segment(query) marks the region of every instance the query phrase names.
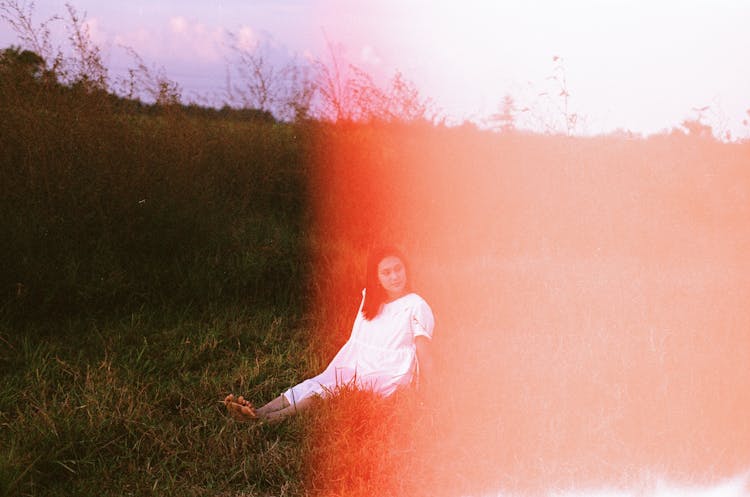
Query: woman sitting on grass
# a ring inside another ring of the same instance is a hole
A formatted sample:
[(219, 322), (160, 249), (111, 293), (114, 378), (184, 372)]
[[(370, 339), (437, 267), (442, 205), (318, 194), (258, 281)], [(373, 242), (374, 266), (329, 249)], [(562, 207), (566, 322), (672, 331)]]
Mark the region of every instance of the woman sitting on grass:
[(323, 372), (294, 386), (257, 410), (241, 396), (228, 395), (224, 401), (230, 414), (241, 419), (279, 420), (307, 407), (316, 396), (324, 397), (334, 392), (337, 386), (352, 384), (388, 397), (400, 387), (411, 384), (418, 372), (422, 386), (431, 378), (432, 362), (429, 346), (434, 326), (434, 317), (428, 304), (418, 295), (410, 291), (405, 257), (395, 248), (387, 247), (372, 253), (368, 259), (365, 287), (361, 304), (350, 337)]

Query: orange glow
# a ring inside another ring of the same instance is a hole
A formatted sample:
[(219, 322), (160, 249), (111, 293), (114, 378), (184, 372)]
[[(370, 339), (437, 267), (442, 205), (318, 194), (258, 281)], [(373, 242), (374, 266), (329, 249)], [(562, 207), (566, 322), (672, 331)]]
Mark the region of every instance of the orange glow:
[[(412, 258), (414, 285), (432, 306), (436, 317), (434, 346), (440, 367), (439, 390), (416, 418), (391, 426), (407, 439), (401, 445), (384, 434), (386, 421), (370, 419), (358, 433), (358, 447), (371, 447), (365, 460), (348, 455), (340, 430), (348, 421), (337, 417), (322, 426), (320, 460), (310, 461), (311, 475), (349, 482), (325, 487), (324, 494), (377, 495), (386, 470), (393, 472), (390, 491), (412, 491), (415, 478), (427, 495), (463, 495), (510, 494), (608, 486), (637, 489), (650, 474), (687, 484), (717, 481), (750, 469), (750, 259), (750, 148), (675, 135), (642, 140), (499, 135), (468, 129), (386, 125), (382, 126), (340, 126), (321, 133), (312, 146), (317, 153), (311, 191), (316, 207), (318, 307), (339, 320), (325, 330), (323, 345), (330, 356), (345, 338), (356, 307), (367, 246), (383, 238), (401, 245)], [(333, 468), (327, 458), (337, 459), (335, 475), (320, 468)]]

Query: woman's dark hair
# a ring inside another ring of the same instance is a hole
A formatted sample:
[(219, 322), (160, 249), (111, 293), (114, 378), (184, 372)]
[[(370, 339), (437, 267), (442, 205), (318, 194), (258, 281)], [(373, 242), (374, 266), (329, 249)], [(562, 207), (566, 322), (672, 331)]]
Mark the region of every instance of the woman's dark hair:
[(366, 320), (371, 320), (379, 313), (381, 305), (387, 300), (387, 295), (385, 290), (380, 283), (378, 276), (378, 264), (385, 258), (390, 256), (397, 257), (403, 264), (406, 277), (406, 285), (405, 290), (408, 292), (410, 288), (410, 276), (408, 262), (402, 252), (396, 248), (391, 246), (384, 246), (371, 251), (368, 256), (366, 272), (365, 297), (362, 310), (363, 315)]

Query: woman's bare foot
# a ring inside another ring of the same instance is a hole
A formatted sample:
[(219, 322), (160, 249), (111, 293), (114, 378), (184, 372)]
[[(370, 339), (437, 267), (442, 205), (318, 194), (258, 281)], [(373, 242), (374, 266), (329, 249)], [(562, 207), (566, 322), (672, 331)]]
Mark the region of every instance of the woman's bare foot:
[(235, 398), (233, 394), (230, 393), (224, 400), (224, 402), (230, 415), (234, 418), (241, 421), (257, 420), (259, 418), (250, 402), (245, 399), (241, 396)]

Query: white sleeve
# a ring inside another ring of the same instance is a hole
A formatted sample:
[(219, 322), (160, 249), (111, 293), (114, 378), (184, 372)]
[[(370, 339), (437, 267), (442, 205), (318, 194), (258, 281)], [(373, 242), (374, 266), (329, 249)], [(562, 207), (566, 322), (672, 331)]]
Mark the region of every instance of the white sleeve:
[(420, 300), (412, 310), (411, 325), (412, 333), (415, 338), (421, 336), (432, 339), (434, 326), (434, 317), (431, 309), (427, 303), (423, 300)]

